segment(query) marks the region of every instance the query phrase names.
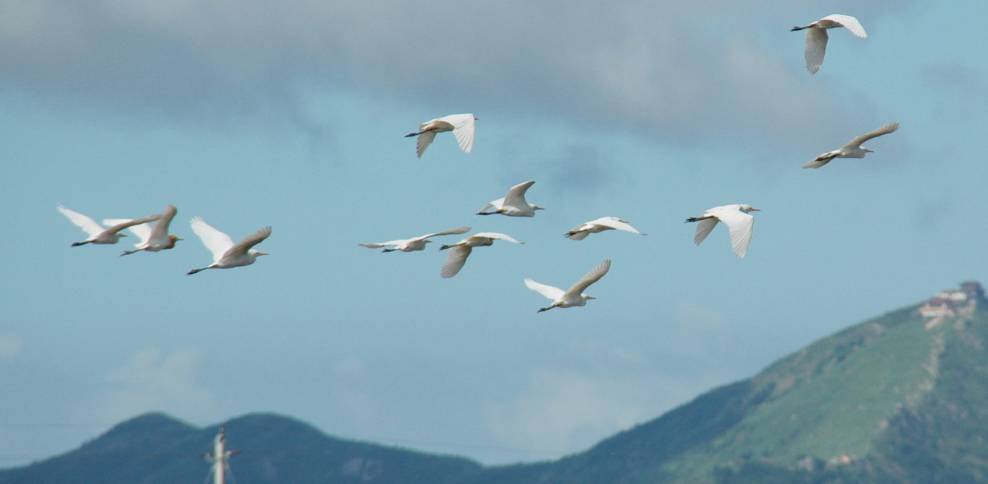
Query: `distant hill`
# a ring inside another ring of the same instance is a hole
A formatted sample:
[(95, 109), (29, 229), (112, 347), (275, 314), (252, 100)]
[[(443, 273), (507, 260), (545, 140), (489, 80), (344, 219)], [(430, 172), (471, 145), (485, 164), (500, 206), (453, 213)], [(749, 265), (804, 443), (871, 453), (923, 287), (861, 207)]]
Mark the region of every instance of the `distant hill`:
[[(233, 460), (236, 483), (346, 483), (350, 482), (503, 484), (516, 483), (716, 483), (882, 482), (947, 483), (988, 482), (988, 304), (979, 285), (966, 283), (961, 290), (947, 291), (922, 304), (901, 309), (841, 331), (780, 360), (752, 378), (715, 389), (657, 418), (607, 439), (587, 451), (552, 462), (487, 468), (467, 459), (437, 456), (333, 438), (295, 420), (269, 415), (250, 415), (226, 423), (228, 442), (245, 452)], [(156, 483), (203, 482), (206, 464), (189, 449), (208, 450), (217, 427), (197, 429), (156, 413), (125, 422), (76, 451), (22, 468), (0, 471), (0, 483)]]

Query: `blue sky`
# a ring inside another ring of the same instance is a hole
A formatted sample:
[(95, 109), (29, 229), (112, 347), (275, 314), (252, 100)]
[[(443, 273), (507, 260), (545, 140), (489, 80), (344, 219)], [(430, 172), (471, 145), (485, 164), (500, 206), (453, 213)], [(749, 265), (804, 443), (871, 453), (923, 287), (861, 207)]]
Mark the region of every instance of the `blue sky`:
[[(783, 6), (770, 2), (626, 2), (610, 9), (591, 2), (521, 2), (503, 7), (450, 1), (415, 9), (400, 2), (288, 2), (276, 9), (265, 2), (100, 2), (85, 9), (66, 1), (0, 2), (0, 123), (6, 234), (0, 334), (0, 466), (15, 465), (73, 448), (121, 419), (159, 409), (196, 424), (210, 424), (250, 411), (273, 411), (308, 420), (330, 434), (465, 455), (490, 464), (557, 457), (683, 403), (706, 389), (744, 377), (821, 336), (985, 273), (983, 249), (988, 227), (976, 217), (988, 170), (982, 158), (988, 90), (979, 22), (988, 12), (984, 2), (813, 2)], [(180, 210), (172, 231), (187, 239), (174, 251), (118, 258), (122, 246), (68, 248), (82, 234), (53, 210), (58, 202), (99, 219), (145, 215), (172, 203)], [(510, 234), (527, 243), (478, 249), (456, 279), (439, 279), (444, 253), (378, 254), (355, 244), (406, 237), (460, 225)], [(210, 259), (187, 225), (195, 214), (237, 239), (267, 224), (275, 230), (262, 249), (273, 254), (248, 268), (184, 276)], [(749, 257), (736, 261), (721, 229), (697, 249), (684, 218), (725, 202), (760, 206)], [(864, 41), (833, 31), (825, 65), (815, 77), (803, 69), (803, 37), (787, 29), (835, 11), (857, 15), (872, 36)], [(586, 308), (535, 314), (544, 301), (521, 284), (524, 276), (564, 287), (606, 257), (615, 262)], [(405, 133), (430, 117), (472, 111), (480, 118), (474, 154), (461, 154), (450, 136), (440, 136), (420, 161)], [(809, 158), (894, 119), (902, 130), (872, 143), (868, 159), (837, 161), (817, 172), (798, 169)], [(475, 210), (526, 178), (536, 180), (528, 199), (548, 208), (532, 220), (476, 216)], [(624, 216), (649, 236), (607, 233), (576, 243), (561, 236), (571, 226), (604, 215)]]

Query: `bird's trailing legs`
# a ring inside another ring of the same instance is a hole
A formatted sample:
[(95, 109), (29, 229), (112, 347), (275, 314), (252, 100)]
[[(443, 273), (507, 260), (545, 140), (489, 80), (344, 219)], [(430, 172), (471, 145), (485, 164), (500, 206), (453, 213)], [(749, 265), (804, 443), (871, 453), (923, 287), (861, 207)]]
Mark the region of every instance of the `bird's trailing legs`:
[(138, 252), (142, 251), (142, 249), (138, 249), (136, 250), (126, 250), (120, 254), (121, 258), (123, 256), (131, 255)]
[(76, 247), (88, 244), (91, 243), (88, 241), (83, 241), (79, 242), (75, 242), (71, 244), (72, 247)]
[(712, 216), (705, 216), (701, 217), (690, 217), (685, 220), (685, 223), (693, 223), (708, 219), (713, 218)]
[(210, 268), (211, 267), (203, 267), (205, 268), (201, 268), (193, 269), (187, 272), (187, 275), (193, 275), (197, 273), (201, 272)]

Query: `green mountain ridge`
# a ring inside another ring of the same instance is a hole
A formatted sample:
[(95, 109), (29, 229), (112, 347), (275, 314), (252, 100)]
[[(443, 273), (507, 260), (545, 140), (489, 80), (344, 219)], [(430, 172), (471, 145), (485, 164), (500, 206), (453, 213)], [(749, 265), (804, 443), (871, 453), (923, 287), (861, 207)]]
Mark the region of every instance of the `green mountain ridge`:
[[(333, 438), (297, 420), (271, 415), (249, 415), (226, 422), (228, 443), (244, 452), (232, 461), (237, 483), (308, 482), (451, 483), (647, 483), (934, 482), (955, 483), (988, 481), (988, 304), (979, 285), (968, 283), (961, 290), (947, 291), (924, 303), (897, 310), (838, 332), (781, 359), (753, 377), (713, 389), (655, 419), (612, 436), (585, 451), (550, 462), (486, 467), (469, 460)], [(149, 414), (121, 424), (75, 451), (21, 468), (0, 471), (0, 483), (140, 482), (161, 483), (202, 481), (207, 465), (194, 452), (208, 450), (217, 427), (198, 429), (160, 414)]]

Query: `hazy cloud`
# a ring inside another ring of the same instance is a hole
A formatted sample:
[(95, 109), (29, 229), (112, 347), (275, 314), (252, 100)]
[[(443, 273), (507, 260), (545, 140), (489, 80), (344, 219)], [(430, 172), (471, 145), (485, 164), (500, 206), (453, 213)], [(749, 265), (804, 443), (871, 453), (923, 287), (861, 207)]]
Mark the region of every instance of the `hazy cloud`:
[(152, 410), (166, 411), (179, 417), (197, 420), (218, 419), (220, 415), (216, 397), (208, 387), (199, 381), (200, 357), (196, 351), (178, 350), (165, 354), (157, 349), (146, 349), (133, 355), (126, 364), (111, 371), (105, 379), (105, 389), (97, 398), (94, 410), (103, 421), (114, 421)]
[(13, 334), (0, 334), (0, 360), (10, 360), (15, 358), (21, 351), (23, 343), (21, 338)]
[[(787, 57), (759, 36), (815, 17), (806, 7), (761, 1), (739, 3), (726, 0), (600, 3), (584, 0), (473, 2), (442, 0), (426, 4), (387, 0), (377, 2), (296, 0), (274, 3), (251, 0), (178, 1), (110, 0), (80, 3), (61, 0), (6, 1), (0, 17), (0, 82), (46, 96), (71, 96), (125, 109), (151, 109), (183, 115), (206, 112), (240, 115), (261, 110), (298, 110), (299, 89), (312, 86), (353, 89), (468, 109), (530, 109), (598, 128), (628, 130), (674, 142), (714, 141), (724, 137), (776, 137), (781, 143), (805, 133), (811, 122), (818, 132), (844, 115), (818, 83), (805, 83), (798, 38), (787, 39), (797, 45)], [(858, 15), (877, 15), (883, 6), (902, 2), (872, 2), (855, 8)], [(717, 22), (707, 14), (713, 9), (719, 13)], [(814, 111), (812, 119), (799, 113)]]

